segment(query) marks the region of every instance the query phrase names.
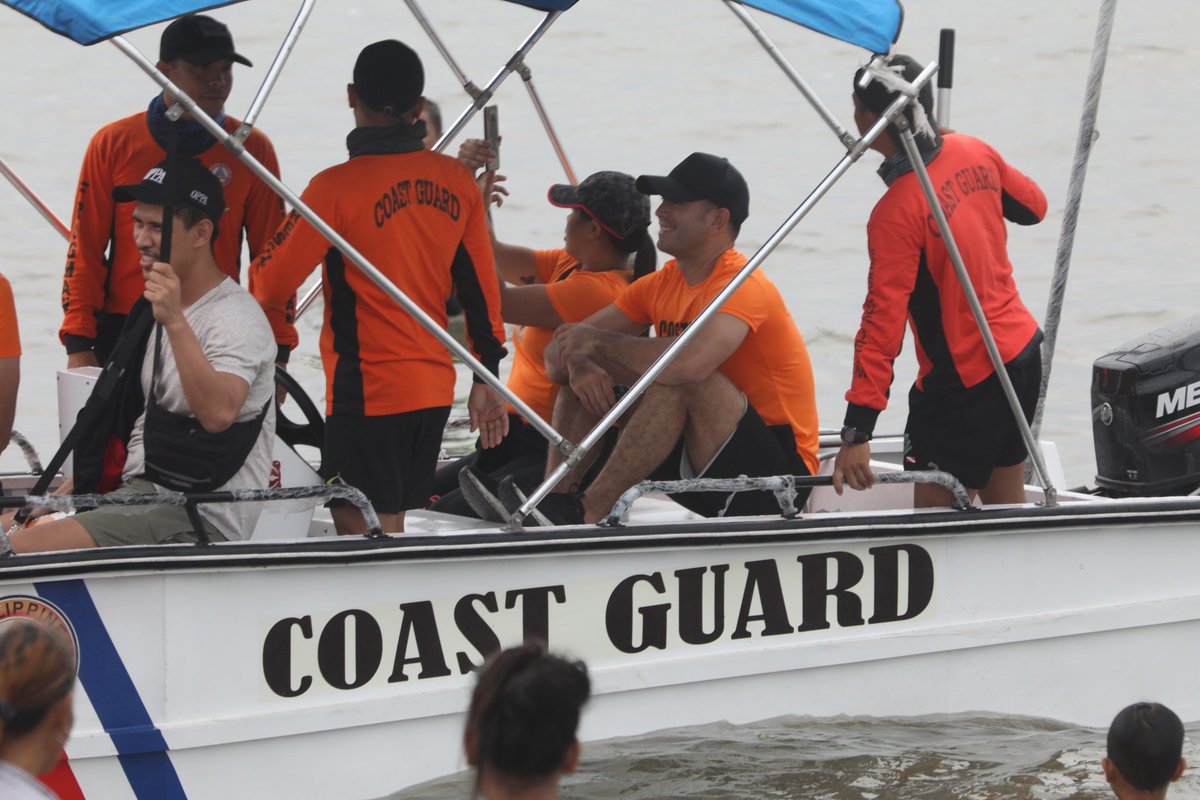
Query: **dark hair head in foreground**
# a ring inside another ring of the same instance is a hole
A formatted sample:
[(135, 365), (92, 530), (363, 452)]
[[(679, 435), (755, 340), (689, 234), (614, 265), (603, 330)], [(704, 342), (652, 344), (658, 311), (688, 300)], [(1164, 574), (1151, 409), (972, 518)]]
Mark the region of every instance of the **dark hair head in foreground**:
[[(1110, 726), (1107, 737), (1107, 757), (1104, 762), (1106, 776), (1116, 791), (1118, 787), (1115, 779), (1122, 779), (1132, 788), (1143, 791), (1163, 790), (1182, 773), (1185, 763), (1181, 756), (1184, 733), (1184, 727), (1179, 717), (1163, 704), (1151, 702), (1139, 702), (1125, 708), (1117, 714)], [(1113, 768), (1119, 775), (1112, 774)]]
[(590, 695), (590, 682), (585, 663), (550, 654), (541, 643), (528, 643), (504, 651), (490, 658), (480, 672), (469, 706), (464, 741), (468, 763), (477, 769), (476, 791), (492, 780), (512, 784), (533, 785), (556, 779), (559, 773), (572, 771), (578, 758), (578, 742), (576, 736), (581, 710)]
[(61, 634), (31, 619), (20, 617), (11, 617), (0, 621), (0, 759), (16, 764), (31, 774), (39, 774), (52, 768), (58, 760), (73, 724), (72, 693), (76, 677), (76, 663), (74, 650)]

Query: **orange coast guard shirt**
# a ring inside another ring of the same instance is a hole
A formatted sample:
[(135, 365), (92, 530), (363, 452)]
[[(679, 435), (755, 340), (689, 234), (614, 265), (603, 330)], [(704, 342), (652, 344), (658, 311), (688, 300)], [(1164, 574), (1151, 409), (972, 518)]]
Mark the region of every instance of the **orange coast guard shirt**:
[[(453, 289), (464, 311), (468, 338), (475, 356), (494, 373), (506, 352), (497, 278), (481, 193), (469, 170), (456, 160), (442, 154), (424, 151), (358, 156), (315, 175), (301, 199), (444, 329), (447, 323), (445, 303)], [(349, 416), (382, 416), (453, 404), (455, 373), (449, 350), (294, 211), (250, 271), (250, 289), (266, 312), (279, 343), (289, 345), (296, 341), (289, 299), (318, 262), (323, 265), (324, 320), (319, 344), (326, 377), (326, 414)]]
[[(870, 270), (860, 329), (856, 337), (852, 383), (847, 395), (846, 423), (871, 433), (879, 413), (886, 407), (893, 376), (893, 363), (902, 347), (906, 320), (914, 335), (919, 368), (916, 385), (921, 391), (948, 391), (975, 386), (995, 372), (979, 330), (915, 173), (907, 172), (893, 182), (873, 210), (868, 225)], [(1024, 225), (1034, 224), (1046, 216), (1047, 198), (1036, 183), (1007, 164), (994, 149), (980, 140), (960, 134), (945, 134), (941, 150), (926, 166), (1005, 364), (1020, 354), (1036, 335), (1039, 326), (1019, 297), (1008, 255), (1005, 219)]]
[[(597, 272), (583, 270), (580, 263), (564, 249), (535, 250), (538, 283), (544, 284), (548, 299), (565, 324), (578, 322), (612, 303), (632, 279), (632, 270), (612, 270)], [(555, 334), (552, 329), (521, 325), (513, 330), (514, 354), (511, 373), (507, 385), (543, 419), (549, 421), (560, 386), (549, 379), (544, 364), (544, 350)], [(517, 413), (510, 405), (509, 413)]]
[[(113, 187), (140, 183), (145, 174), (167, 156), (150, 132), (145, 111), (106, 125), (92, 137), (85, 153), (76, 192), (71, 234), (62, 290), (63, 323), (59, 335), (64, 344), (68, 335), (92, 339), (97, 335), (95, 313), (101, 311), (125, 315), (145, 288), (139, 264), (139, 254), (133, 238), (132, 215), (133, 204), (117, 204), (112, 197)], [(263, 251), (284, 218), (283, 201), (219, 142), (196, 157), (221, 180), (227, 209), (219, 222), (219, 233), (212, 250), (221, 270), (238, 281), (243, 241), (248, 241), (251, 259)], [(268, 136), (254, 129), (245, 142), (246, 149), (274, 175), (279, 176), (278, 160)], [(231, 134), (241, 125), (240, 121), (226, 115), (224, 127)]]
[(12, 358), (21, 356), (21, 350), (18, 323), (14, 297), (11, 285), (4, 276), (0, 274), (0, 358)]
[[(741, 285), (719, 310), (745, 322), (750, 328), (743, 342), (718, 368), (747, 398), (768, 426), (789, 425), (796, 440), (796, 450), (812, 474), (817, 474), (818, 422), (813, 375), (810, 360), (802, 337), (775, 285), (758, 269)], [(697, 286), (689, 286), (675, 260), (668, 261), (660, 270), (631, 284), (616, 301), (617, 308), (634, 322), (650, 325), (657, 336), (680, 336), (747, 262), (746, 256), (730, 248), (718, 260), (709, 276)]]

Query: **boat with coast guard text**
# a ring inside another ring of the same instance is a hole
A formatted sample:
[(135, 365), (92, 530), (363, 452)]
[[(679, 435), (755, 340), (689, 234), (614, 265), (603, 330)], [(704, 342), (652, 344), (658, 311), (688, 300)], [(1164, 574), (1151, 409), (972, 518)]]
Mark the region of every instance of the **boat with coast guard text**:
[[(628, 493), (605, 526), (505, 527), (429, 512), (411, 514), (409, 534), (338, 537), (312, 506), (331, 494), (294, 447), (309, 440), (320, 415), (295, 382), (287, 385), (310, 419), (290, 426), (274, 449), (278, 488), (235, 496), (165, 496), (170, 503), (273, 500), (250, 540), (234, 543), (130, 547), (14, 557), (0, 561), (0, 618), (32, 617), (69, 635), (79, 657), (76, 726), (51, 785), (65, 798), (377, 797), (459, 769), (463, 716), (476, 668), (497, 648), (535, 637), (588, 662), (596, 689), (581, 734), (592, 740), (723, 720), (741, 724), (786, 714), (887, 716), (984, 711), (1102, 724), (1093, 698), (1176, 692), (1172, 705), (1184, 720), (1200, 719), (1192, 669), (1200, 656), (1200, 592), (1192, 566), (1200, 552), (1200, 377), (1192, 367), (1200, 347), (1200, 321), (1190, 319), (1131, 343), (1097, 361), (1091, 392), (1101, 492), (1064, 491), (1052, 447), (1035, 448), (1038, 475), (1023, 505), (971, 508), (960, 489), (955, 509), (912, 510), (912, 480), (953, 480), (900, 470), (901, 441), (875, 440), (881, 484), (867, 492), (836, 495), (828, 481), (837, 435), (823, 435), (821, 476), (777, 479), (784, 507), (778, 517), (698, 518), (656, 493)], [(883, 132), (886, 120), (862, 138), (847, 132), (814, 96), (746, 9), (763, 10), (876, 53), (886, 53), (898, 37), (902, 14), (897, 0), (724, 0), (828, 123), (845, 152), (734, 281), (749, 275)], [(120, 33), (221, 3), (171, 1), (114, 16), (109, 4), (79, 0), (0, 0), (82, 44), (110, 40), (163, 88), (167, 80)], [(574, 0), (509, 0), (545, 14), (527, 39), (447, 130), (439, 148), (452, 141)], [(313, 5), (305, 0), (245, 121), (252, 126)], [(4, 480), (10, 507), (38, 494), (36, 503), (69, 507), (80, 499), (43, 497), (38, 477)], [(75, 372), (63, 378), (63, 418), (69, 421), (99, 375)], [(550, 443), (586, 453), (599, 434), (571, 444), (513, 397)], [(240, 158), (253, 160), (185, 96), (180, 101)], [(431, 332), (481, 376), (486, 372), (459, 343), (434, 324)], [(666, 361), (640, 379), (612, 413), (618, 417), (653, 380)], [(297, 195), (259, 167), (255, 170), (307, 218)], [(319, 219), (313, 223), (356, 263), (362, 258)], [(797, 484), (814, 486), (804, 509), (787, 508)], [(412, 301), (376, 274), (401, 308), (422, 318)], [(683, 348), (705, 317), (679, 337)], [(939, 65), (931, 62), (920, 82), (931, 81)]]

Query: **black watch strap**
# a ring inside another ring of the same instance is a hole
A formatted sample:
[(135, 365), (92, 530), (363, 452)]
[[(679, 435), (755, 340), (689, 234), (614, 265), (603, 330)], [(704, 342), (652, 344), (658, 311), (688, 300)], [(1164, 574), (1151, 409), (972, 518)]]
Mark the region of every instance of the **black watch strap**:
[(847, 425), (842, 428), (840, 434), (841, 441), (847, 445), (856, 445), (863, 444), (870, 441), (872, 437), (871, 433), (864, 432), (859, 430), (853, 426)]

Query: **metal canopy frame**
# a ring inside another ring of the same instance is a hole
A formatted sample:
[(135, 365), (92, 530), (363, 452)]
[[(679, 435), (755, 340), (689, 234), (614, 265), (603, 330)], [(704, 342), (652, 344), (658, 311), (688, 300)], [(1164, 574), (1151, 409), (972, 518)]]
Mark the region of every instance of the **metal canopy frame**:
[[(858, 139), (841, 126), (737, 0), (724, 0), (806, 98), (848, 151), (674, 343), (663, 353), (578, 445), (571, 444), (476, 360), (470, 352), (439, 325), (245, 149), (244, 140), (275, 83), (316, 1), (304, 1), (250, 108), (245, 125), (231, 136), (121, 35), (109, 40), (212, 134), (378, 286), (492, 388), (496, 390), (550, 442), (567, 457), (511, 517), (508, 529), (522, 531), (521, 521), (600, 440), (607, 429), (625, 413), (699, 331), (874, 142), (893, 122), (900, 128), (902, 141), (918, 176), (969, 301), (1046, 493), (1046, 505), (1055, 505), (1055, 491), (1015, 395), (926, 170), (901, 113), (938, 71), (938, 62), (931, 62), (891, 105), (868, 132)], [(435, 146), (441, 151), (493, 95), (497, 87), (513, 72), (521, 74), (563, 167), (573, 182), (575, 178), (533, 85), (525, 57), (563, 11), (550, 11), (482, 91), (458, 67), (415, 0), (404, 0), (473, 99)], [(3, 172), (54, 225), (56, 217), (3, 165)], [(879, 64), (878, 54), (868, 63), (868, 73)], [(57, 222), (61, 234), (66, 228)]]

